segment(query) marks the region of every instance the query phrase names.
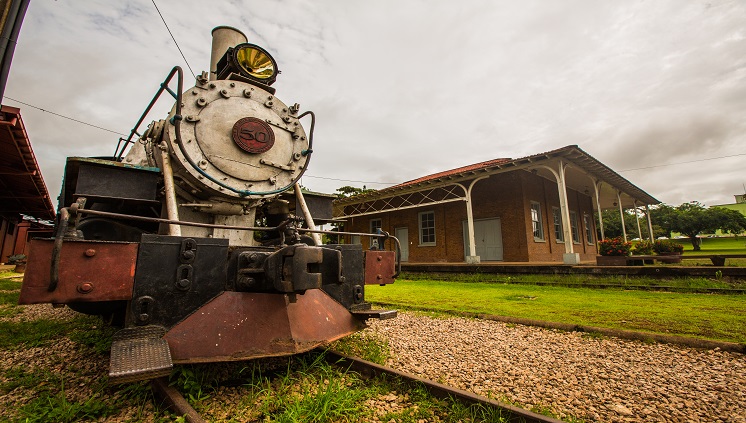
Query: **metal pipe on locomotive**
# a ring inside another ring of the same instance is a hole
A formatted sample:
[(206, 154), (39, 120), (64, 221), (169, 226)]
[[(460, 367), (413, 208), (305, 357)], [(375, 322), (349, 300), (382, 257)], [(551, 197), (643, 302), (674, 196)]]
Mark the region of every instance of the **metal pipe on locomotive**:
[[(365, 284), (390, 284), (399, 272), (395, 251), (363, 250), (360, 244), (321, 245), (315, 228), (298, 183), (312, 156), (315, 115), (280, 102), (271, 86), (279, 73), (273, 56), (232, 27), (214, 28), (210, 72), (201, 73), (193, 87), (183, 91), (181, 69), (175, 66), (127, 139), (121, 139), (113, 158), (67, 158), (55, 239), (33, 239), (19, 303), (66, 305), (79, 312), (101, 316), (120, 327), (111, 344), (110, 381), (125, 382), (168, 375), (174, 363), (226, 361), (293, 354), (309, 350), (364, 328), (366, 319), (395, 317), (396, 311), (373, 310), (365, 300)], [(177, 99), (167, 119), (152, 122), (141, 135), (138, 129), (163, 91)], [(279, 195), (293, 189), (304, 218), (291, 214), (290, 202)], [(398, 240), (382, 233), (365, 235), (398, 244)], [(307, 117), (311, 122), (308, 134), (300, 121)], [(175, 92), (169, 86), (175, 76), (178, 87)]]

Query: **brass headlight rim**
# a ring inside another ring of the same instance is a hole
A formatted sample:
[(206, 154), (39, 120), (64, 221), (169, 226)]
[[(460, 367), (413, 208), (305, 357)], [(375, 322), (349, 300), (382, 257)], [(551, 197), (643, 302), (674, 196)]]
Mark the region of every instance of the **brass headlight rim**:
[[(234, 67), (244, 76), (269, 85), (273, 83), (280, 72), (277, 67), (277, 63), (273, 56), (265, 49), (257, 45), (250, 43), (242, 43), (234, 47), (233, 54), (231, 55)], [(266, 66), (269, 64), (271, 67), (271, 73), (267, 74), (261, 74), (255, 71), (256, 67), (247, 66), (241, 58), (242, 53), (247, 50), (257, 51), (264, 60), (256, 64)]]

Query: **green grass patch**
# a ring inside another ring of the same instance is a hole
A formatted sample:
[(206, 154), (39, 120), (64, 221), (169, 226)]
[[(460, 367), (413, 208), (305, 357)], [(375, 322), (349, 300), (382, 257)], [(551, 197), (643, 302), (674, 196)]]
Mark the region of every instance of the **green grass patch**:
[(46, 320), (36, 320), (34, 321), (8, 322), (0, 322), (0, 348), (7, 349), (13, 349), (21, 347), (34, 347), (46, 345), (53, 340), (59, 338), (68, 330), (69, 322)]
[(746, 288), (746, 282), (742, 280), (723, 278), (688, 277), (680, 278), (656, 278), (641, 276), (613, 275), (598, 275), (570, 274), (566, 275), (548, 274), (515, 274), (511, 275), (488, 273), (455, 274), (450, 273), (403, 273), (400, 279), (415, 281), (452, 281), (462, 283), (511, 284), (521, 284), (530, 285), (547, 284), (559, 286), (580, 287), (615, 286), (623, 288), (632, 287), (666, 287), (700, 289), (711, 289)]
[(452, 281), (414, 280), (400, 279), (394, 284), (383, 287), (372, 285), (366, 287), (366, 300), (407, 308), (510, 316), (581, 325), (669, 334), (742, 343), (746, 341), (746, 302), (743, 295), (686, 294), (615, 289), (601, 290), (567, 287), (519, 285), (475, 282), (465, 283)]
[(68, 335), (70, 339), (78, 343), (86, 346), (90, 348), (98, 354), (107, 354), (111, 351), (112, 337), (118, 328), (102, 324), (101, 318), (93, 316), (80, 316), (75, 319), (74, 326)]
[[(365, 379), (355, 372), (347, 372), (329, 364), (322, 353), (310, 353), (301, 355), (277, 359), (274, 363), (261, 365), (256, 361), (247, 366), (246, 363), (226, 363), (219, 365), (190, 365), (176, 370), (172, 376), (172, 384), (184, 394), (207, 420), (237, 422), (252, 421), (332, 423), (371, 420), (374, 416), (385, 423), (391, 419), (403, 423), (416, 423), (422, 419), (452, 423), (485, 422), (503, 422), (508, 421), (500, 413), (483, 407), (468, 407), (455, 400), (440, 400), (431, 396), (423, 386), (408, 386), (393, 378), (381, 377)], [(224, 392), (234, 386), (231, 397), (234, 401), (227, 402), (215, 392)], [(352, 341), (360, 343), (356, 348), (371, 344), (371, 340), (358, 339)], [(201, 395), (201, 400), (193, 399)]]
[(390, 349), (386, 340), (375, 337), (369, 333), (365, 332), (358, 332), (334, 342), (330, 345), (330, 349), (334, 350), (345, 355), (357, 357), (377, 364), (384, 365), (390, 356)]
[(700, 254), (704, 255), (723, 254), (746, 254), (746, 238), (742, 237), (714, 237), (712, 238), (701, 238), (702, 242), (700, 246), (701, 251), (693, 251), (693, 246), (688, 238), (673, 239), (684, 246), (684, 255), (693, 255)]
[(48, 345), (57, 339), (67, 336), (73, 340), (90, 347), (101, 353), (108, 351), (110, 347), (110, 336), (113, 329), (105, 329), (101, 331), (101, 322), (99, 318), (91, 316), (79, 316), (66, 321), (42, 319), (30, 321), (10, 322), (4, 321), (0, 323), (0, 349), (14, 349), (24, 347), (35, 347)]
[[(73, 400), (68, 398), (65, 388), (65, 381), (58, 376), (46, 377), (42, 376), (42, 388), (36, 388), (36, 396), (18, 409), (16, 421), (25, 423), (46, 422), (52, 422), (69, 423), (81, 421), (93, 421), (119, 414), (122, 407), (137, 404), (142, 411), (145, 404), (153, 400), (151, 390), (146, 382), (130, 384), (123, 387), (107, 387), (105, 379), (94, 384), (91, 389), (92, 394), (83, 399)], [(162, 414), (157, 412), (156, 417)], [(35, 380), (33, 375), (30, 380)], [(138, 420), (136, 415), (134, 421)]]
[(54, 394), (44, 393), (30, 402), (21, 407), (20, 414), (23, 416), (21, 421), (30, 423), (39, 422), (53, 422), (68, 423), (94, 420), (114, 414), (119, 408), (102, 400), (97, 396), (91, 397), (83, 401), (68, 401), (63, 390)]
[(48, 370), (28, 369), (22, 366), (17, 366), (3, 371), (3, 376), (5, 381), (0, 383), (0, 393), (6, 394), (19, 387), (28, 388), (34, 388), (38, 392), (43, 392), (49, 390), (50, 385), (57, 385), (60, 378)]
[(0, 292), (0, 304), (7, 305), (16, 306), (18, 303), (20, 292), (9, 292), (5, 291), (7, 292)]
[(0, 291), (20, 291), (22, 283), (21, 280), (9, 279), (0, 277)]

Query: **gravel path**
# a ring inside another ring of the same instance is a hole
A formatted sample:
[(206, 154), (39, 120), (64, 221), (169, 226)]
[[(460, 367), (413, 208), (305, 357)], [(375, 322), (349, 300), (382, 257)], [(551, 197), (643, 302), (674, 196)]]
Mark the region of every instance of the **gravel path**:
[(587, 421), (620, 422), (746, 422), (746, 359), (744, 355), (713, 350), (701, 350), (662, 344), (649, 344), (612, 338), (595, 338), (575, 332), (567, 332), (474, 319), (454, 318), (434, 318), (401, 312), (396, 319), (375, 322), (368, 330), (388, 340), (392, 355), (388, 365), (429, 379), (536, 410), (549, 410), (564, 419), (573, 417)]

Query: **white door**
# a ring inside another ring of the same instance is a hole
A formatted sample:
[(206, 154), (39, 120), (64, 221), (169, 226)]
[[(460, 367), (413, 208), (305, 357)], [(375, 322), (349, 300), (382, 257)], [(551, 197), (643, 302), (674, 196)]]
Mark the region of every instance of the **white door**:
[[(501, 223), (499, 218), (475, 220), (474, 225), (476, 249), (476, 255), (479, 256), (481, 261), (499, 261), (503, 260), (503, 250), (501, 230)], [(467, 221), (463, 221), (464, 245), (465, 256), (469, 256), (469, 246)]]
[(404, 227), (402, 228), (395, 228), (395, 237), (400, 241), (401, 249), (401, 261), (404, 262), (408, 261), (409, 244), (408, 237), (408, 228)]

